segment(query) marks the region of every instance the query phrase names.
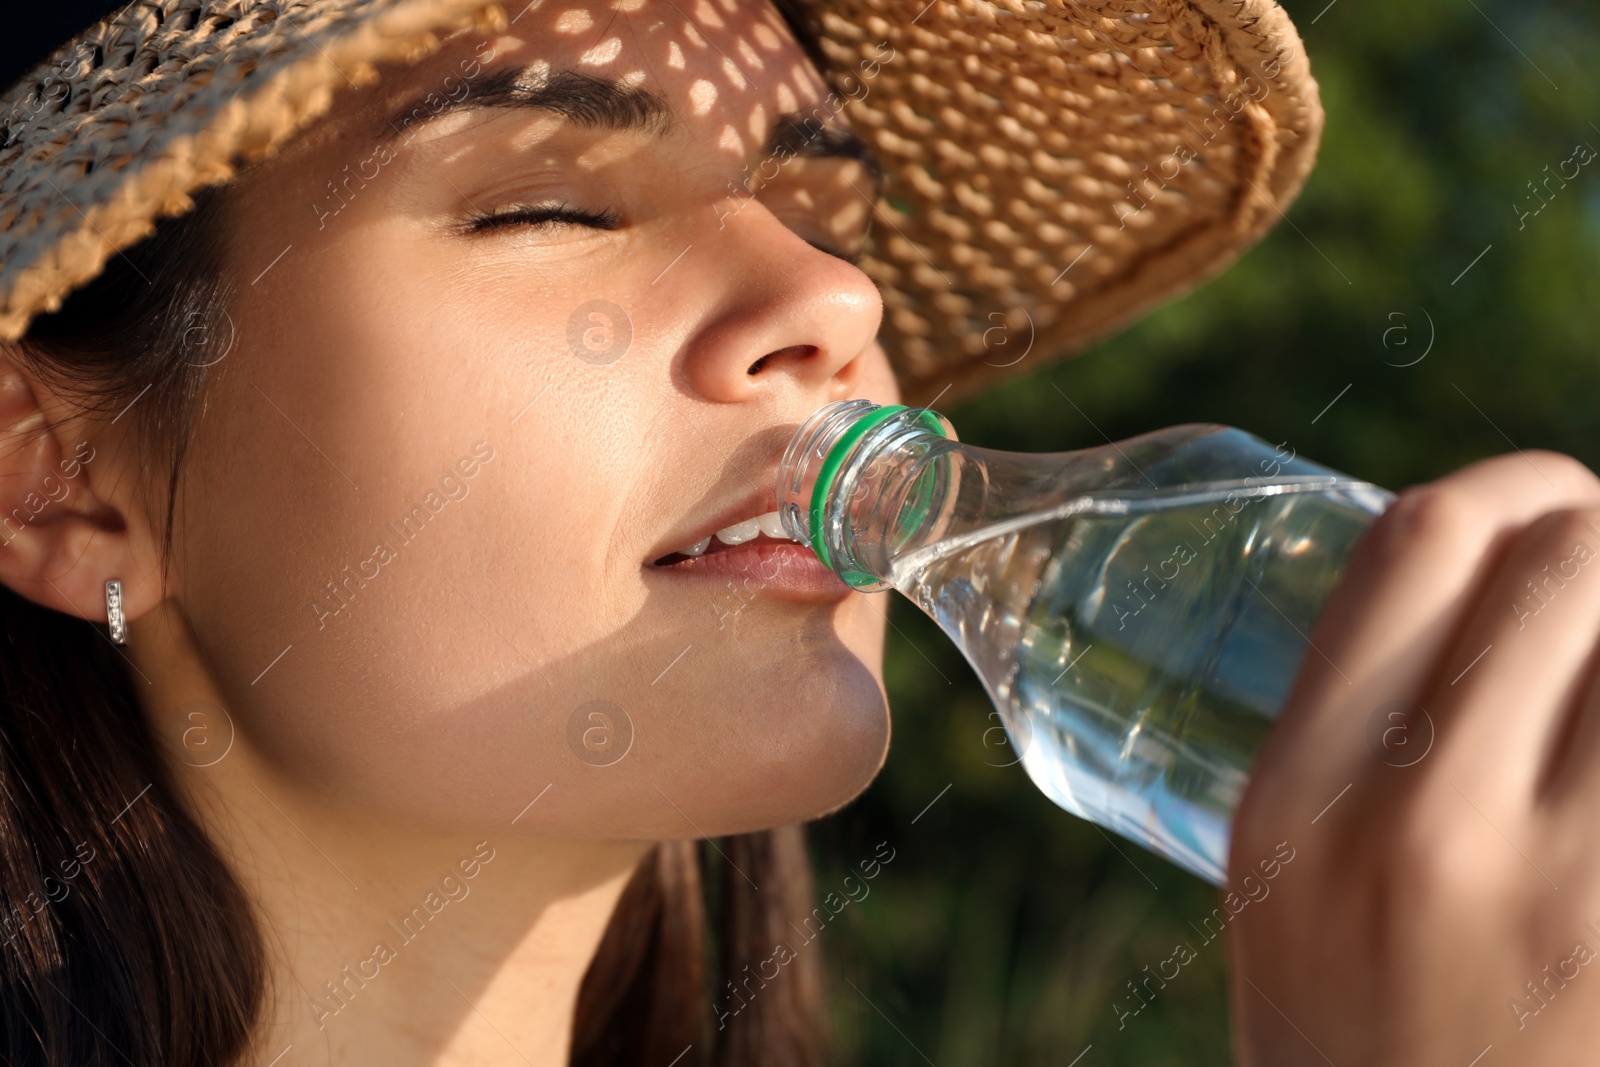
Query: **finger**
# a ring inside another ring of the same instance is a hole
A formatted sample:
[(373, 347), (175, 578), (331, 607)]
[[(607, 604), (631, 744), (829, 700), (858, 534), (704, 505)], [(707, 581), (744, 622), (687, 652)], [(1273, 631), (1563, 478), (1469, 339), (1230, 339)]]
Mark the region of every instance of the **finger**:
[(1436, 753), (1451, 783), (1480, 805), (1526, 805), (1540, 786), (1556, 744), (1584, 690), (1587, 669), (1600, 628), (1600, 506), (1552, 511), (1531, 522), (1511, 540), (1467, 612), (1458, 641), (1440, 664), (1443, 669), (1420, 700), (1433, 717)]
[(1551, 739), (1547, 758), (1539, 786), (1539, 800), (1547, 805), (1559, 806), (1570, 800), (1580, 814), (1580, 848), (1592, 854), (1591, 814), (1600, 802), (1600, 641), (1584, 666), (1579, 698)]
[(1572, 458), (1550, 452), (1534, 451), (1482, 460), (1434, 482), (1408, 490), (1365, 533), (1309, 635), (1310, 645), (1277, 725), (1268, 736), (1244, 800), (1270, 807), (1290, 802), (1315, 813), (1342, 789), (1383, 766), (1368, 735), (1368, 720), (1392, 702), (1414, 702), (1443, 659), (1460, 671), (1477, 648), (1463, 656), (1450, 643), (1473, 597), (1494, 564), (1493, 553), (1528, 522), (1555, 508), (1600, 505), (1600, 479)]

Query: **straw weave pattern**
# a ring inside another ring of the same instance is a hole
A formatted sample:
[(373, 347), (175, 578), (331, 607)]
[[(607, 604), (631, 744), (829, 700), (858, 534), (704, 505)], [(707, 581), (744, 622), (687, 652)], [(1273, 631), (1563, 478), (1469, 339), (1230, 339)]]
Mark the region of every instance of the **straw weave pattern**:
[(910, 402), (949, 401), (1077, 350), (1160, 301), (1218, 272), (1271, 226), (1298, 190), (1313, 160), (1323, 116), (1299, 41), (1283, 12), (1269, 3), (1126, 0), (1092, 3), (1031, 0), (835, 0), (821, 9), (826, 48), (839, 71), (858, 72), (850, 116), (892, 173), (865, 269), (885, 293), (884, 340)]
[(149, 234), (158, 216), (182, 213), (193, 205), (187, 193), (231, 178), (240, 166), (268, 155), (327, 109), (337, 88), (371, 84), (379, 61), (414, 61), (438, 49), (441, 33), (469, 23), (487, 29), (506, 25), (503, 8), (486, 0), (142, 0), (60, 48), (0, 102), (0, 299), (0, 338), (15, 340), (32, 314), (57, 308), (63, 295), (98, 273), (108, 256)]

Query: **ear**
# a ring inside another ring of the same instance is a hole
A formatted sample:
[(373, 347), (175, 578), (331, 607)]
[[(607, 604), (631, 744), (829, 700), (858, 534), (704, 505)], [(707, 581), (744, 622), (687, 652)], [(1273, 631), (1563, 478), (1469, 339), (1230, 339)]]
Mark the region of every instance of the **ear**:
[(132, 438), (73, 415), (72, 408), (28, 375), (4, 350), (0, 350), (0, 584), (43, 606), (92, 621), (106, 622), (105, 581), (115, 578), (122, 581), (124, 613), (130, 622), (162, 600), (158, 558), (140, 495), (138, 472), (124, 468), (130, 449), (117, 447)]

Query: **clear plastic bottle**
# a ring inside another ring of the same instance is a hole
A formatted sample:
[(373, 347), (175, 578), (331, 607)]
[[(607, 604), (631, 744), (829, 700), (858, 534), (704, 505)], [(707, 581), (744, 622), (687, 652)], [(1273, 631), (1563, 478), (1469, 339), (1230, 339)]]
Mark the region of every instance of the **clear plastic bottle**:
[(960, 444), (947, 420), (936, 412), (853, 400), (821, 407), (796, 431), (778, 473), (778, 509), (788, 532), (859, 590), (897, 589), (934, 618), (976, 668), (1032, 781), (1064, 809), (1106, 827), (1219, 885), (1225, 883), (1230, 825), (1253, 761), (1307, 651), (1311, 626), (1361, 533), (1394, 497), (1378, 487), (1311, 463), (1240, 430), (1215, 424), (1183, 424), (1101, 447), (1051, 454), (1012, 453)]

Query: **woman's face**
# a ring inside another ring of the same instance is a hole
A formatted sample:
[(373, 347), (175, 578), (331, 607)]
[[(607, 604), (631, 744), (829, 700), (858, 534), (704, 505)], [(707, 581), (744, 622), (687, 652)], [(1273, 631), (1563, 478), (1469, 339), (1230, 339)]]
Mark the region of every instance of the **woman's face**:
[[(772, 509), (774, 469), (792, 430), (818, 406), (842, 398), (899, 399), (877, 332), (883, 307), (873, 283), (842, 256), (860, 248), (876, 186), (865, 164), (837, 153), (845, 119), (777, 12), (763, 0), (673, 4), (576, 0), (523, 10), (505, 33), (456, 37), (428, 60), (336, 98), (331, 113), (281, 154), (241, 174), (231, 210), (232, 345), (213, 367), (208, 402), (190, 451), (178, 518), (173, 587), (225, 696), (238, 738), (288, 782), (356, 809), (441, 826), (515, 824), (581, 835), (673, 837), (744, 831), (820, 815), (858, 794), (882, 763), (889, 731), (880, 675), (884, 601), (815, 584), (790, 585), (794, 566), (751, 561), (740, 579), (653, 564), (708, 531)], [(564, 204), (575, 216), (483, 224), (486, 215)], [(774, 124), (814, 159), (768, 148)], [(746, 174), (778, 175), (748, 198)]]

